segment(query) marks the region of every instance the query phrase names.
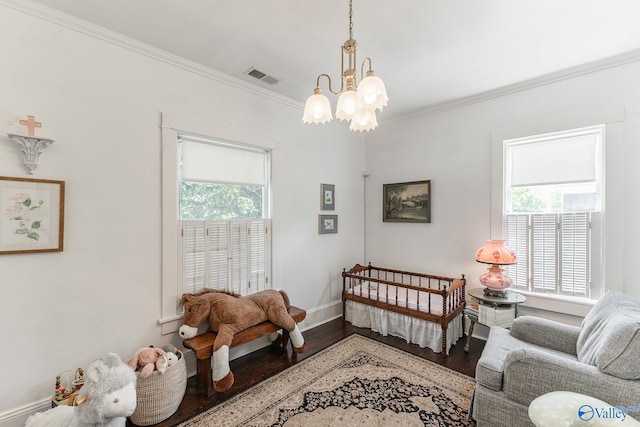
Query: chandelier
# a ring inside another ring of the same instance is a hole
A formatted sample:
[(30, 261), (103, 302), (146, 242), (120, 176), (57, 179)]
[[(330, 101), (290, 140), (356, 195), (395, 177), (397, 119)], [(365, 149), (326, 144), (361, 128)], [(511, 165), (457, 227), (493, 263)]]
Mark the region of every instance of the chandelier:
[[(349, 0), (349, 38), (341, 47), (342, 62), (341, 69), (341, 85), (338, 91), (332, 90), (331, 77), (327, 74), (320, 74), (317, 78), (316, 87), (313, 94), (307, 99), (302, 120), (305, 123), (325, 123), (332, 120), (331, 106), (328, 98), (322, 94), (320, 87), (320, 78), (325, 76), (328, 80), (329, 91), (335, 95), (339, 95), (336, 108), (336, 117), (342, 120), (350, 121), (350, 129), (354, 131), (367, 131), (375, 129), (377, 125), (376, 110), (380, 110), (387, 105), (388, 98), (383, 81), (375, 75), (369, 56), (363, 60), (360, 69), (360, 83), (357, 82), (358, 76), (356, 66), (357, 41), (353, 39), (352, 6), (352, 0)], [(364, 64), (368, 62), (368, 69), (364, 77)], [(345, 54), (348, 60), (345, 65)]]

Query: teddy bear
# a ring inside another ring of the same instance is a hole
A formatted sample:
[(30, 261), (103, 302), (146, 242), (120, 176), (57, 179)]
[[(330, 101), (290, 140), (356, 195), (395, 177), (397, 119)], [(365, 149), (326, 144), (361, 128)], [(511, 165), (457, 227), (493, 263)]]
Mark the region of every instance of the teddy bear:
[(135, 370), (140, 372), (140, 378), (146, 378), (156, 369), (160, 374), (164, 374), (169, 364), (169, 360), (166, 353), (163, 349), (151, 346), (141, 348), (135, 352), (133, 356), (125, 361), (125, 363)]

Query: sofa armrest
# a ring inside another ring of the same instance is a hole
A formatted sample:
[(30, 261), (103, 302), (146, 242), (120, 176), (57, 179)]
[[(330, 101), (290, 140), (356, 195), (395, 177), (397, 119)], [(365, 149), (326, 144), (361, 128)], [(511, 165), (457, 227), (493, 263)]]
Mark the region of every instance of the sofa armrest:
[(577, 342), (580, 331), (579, 327), (568, 325), (542, 318), (531, 316), (522, 316), (515, 319), (511, 325), (510, 332), (512, 336), (521, 340), (543, 347), (576, 356)]
[(601, 372), (595, 366), (584, 364), (570, 357), (565, 357), (557, 353), (537, 349), (521, 348), (508, 353), (504, 363), (503, 390), (507, 398), (523, 405), (529, 405), (533, 399), (549, 392), (561, 390), (579, 393), (594, 397), (615, 406), (637, 406), (640, 393), (640, 381), (628, 380), (621, 379)]

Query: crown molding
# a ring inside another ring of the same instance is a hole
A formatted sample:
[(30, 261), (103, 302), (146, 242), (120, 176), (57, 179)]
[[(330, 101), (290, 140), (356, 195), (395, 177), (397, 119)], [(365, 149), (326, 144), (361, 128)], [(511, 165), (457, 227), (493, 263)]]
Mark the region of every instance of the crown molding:
[(635, 62), (640, 60), (640, 48), (617, 55), (565, 69), (520, 82), (477, 94), (437, 104), (424, 109), (395, 118), (383, 121), (387, 124), (393, 124), (421, 117), (437, 114), (446, 111), (489, 100), (511, 94), (547, 85), (561, 81), (566, 80)]
[(168, 52), (154, 47), (131, 38), (48, 7), (28, 0), (0, 0), (0, 5), (4, 6), (100, 40), (129, 50), (198, 75), (233, 87), (270, 100), (301, 110), (304, 104), (296, 100), (256, 86), (242, 80)]
[[(64, 13), (30, 0), (0, 0), (1, 5), (115, 45), (201, 76), (296, 109), (303, 109), (303, 103), (270, 90), (261, 88), (237, 78), (170, 53)], [(433, 105), (398, 117), (380, 120), (378, 122), (392, 125), (417, 118), (431, 115), (542, 86), (634, 62), (640, 61), (640, 48), (628, 52), (555, 72), (481, 93)]]

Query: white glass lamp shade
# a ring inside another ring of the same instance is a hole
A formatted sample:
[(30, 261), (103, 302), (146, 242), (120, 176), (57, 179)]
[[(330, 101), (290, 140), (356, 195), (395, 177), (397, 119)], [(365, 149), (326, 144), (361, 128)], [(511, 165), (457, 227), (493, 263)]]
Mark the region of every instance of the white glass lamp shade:
[(374, 109), (359, 108), (354, 115), (351, 121), (350, 130), (355, 131), (367, 131), (375, 129), (378, 124)]
[(307, 99), (302, 120), (305, 123), (309, 123), (322, 124), (331, 121), (332, 119), (331, 105), (327, 97), (323, 95), (320, 89), (316, 89), (313, 94)]
[(367, 76), (359, 83), (357, 91), (357, 100), (367, 106), (376, 110), (382, 110), (383, 107), (387, 105), (388, 98), (384, 82), (374, 74), (373, 70), (367, 71)]
[(351, 120), (355, 113), (357, 108), (356, 97), (356, 90), (348, 90), (343, 92), (338, 99), (336, 110), (336, 117), (341, 120)]

